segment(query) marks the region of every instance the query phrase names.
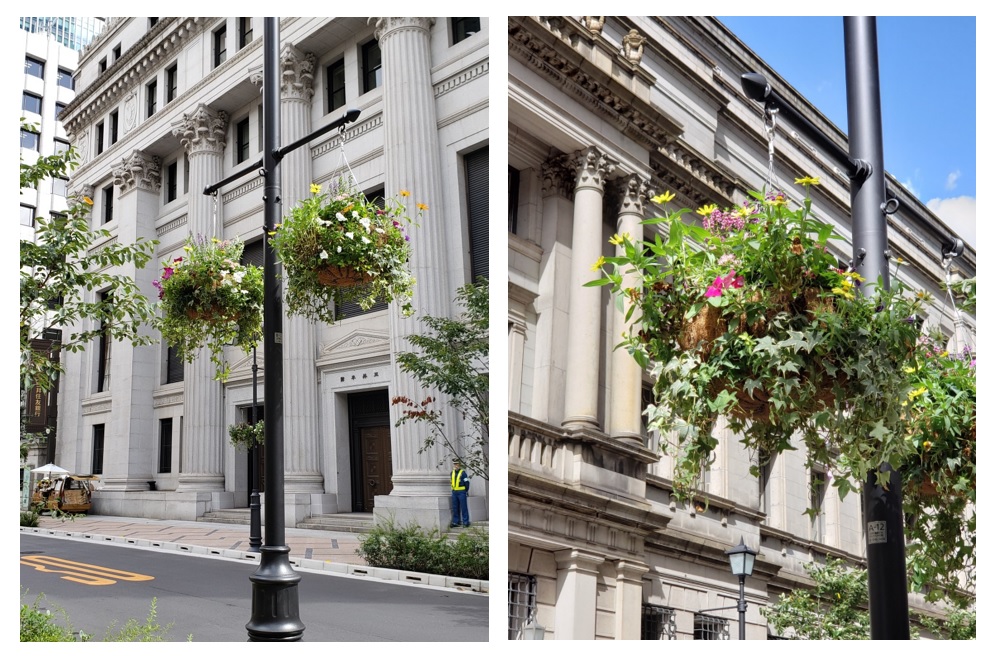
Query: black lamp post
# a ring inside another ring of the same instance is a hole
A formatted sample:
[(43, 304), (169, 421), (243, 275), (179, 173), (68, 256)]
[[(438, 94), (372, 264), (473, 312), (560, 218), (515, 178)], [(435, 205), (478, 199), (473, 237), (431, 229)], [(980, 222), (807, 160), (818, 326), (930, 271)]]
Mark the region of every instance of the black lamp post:
[[(249, 552), (260, 552), (260, 547), (262, 543), (261, 529), (259, 484), (260, 474), (260, 457), (258, 443), (254, 442), (251, 447), (250, 457), (251, 461), (251, 491), (249, 505), (250, 515)], [(253, 427), (257, 424), (257, 375), (258, 369), (256, 347), (252, 347), (253, 360), (252, 367), (252, 384), (253, 402), (251, 416), (251, 423)]]
[(741, 542), (736, 546), (729, 549), (725, 552), (729, 559), (732, 574), (739, 577), (739, 595), (737, 603), (737, 608), (739, 615), (739, 640), (745, 640), (745, 629), (747, 605), (745, 597), (745, 581), (748, 576), (752, 575), (757, 552), (746, 547), (741, 536)]

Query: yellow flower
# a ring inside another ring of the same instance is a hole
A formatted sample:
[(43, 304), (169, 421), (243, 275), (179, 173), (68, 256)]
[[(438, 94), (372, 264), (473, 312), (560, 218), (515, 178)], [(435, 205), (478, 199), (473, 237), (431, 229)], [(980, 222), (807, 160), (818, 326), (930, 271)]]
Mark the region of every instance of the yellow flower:
[(774, 198), (767, 201), (767, 203), (773, 206), (782, 206), (787, 204), (787, 200), (784, 195), (780, 194)]
[(407, 190), (403, 189), (398, 193), (403, 197), (408, 197), (410, 194), (411, 193)]
[(927, 440), (922, 443), (922, 445), (925, 451), (929, 451), (932, 447), (932, 443), (931, 442)]
[(631, 241), (631, 238), (628, 232), (624, 232), (622, 235), (616, 234), (609, 239), (610, 244), (616, 245), (620, 245), (627, 241)]
[(914, 373), (917, 369), (910, 367), (904, 367), (902, 371), (908, 374)]
[(211, 238), (212, 243), (217, 244), (221, 243), (220, 242), (220, 240), (218, 238), (214, 237)]
[(855, 297), (853, 293), (849, 289), (842, 287), (832, 287), (832, 292), (837, 295), (849, 299), (854, 299)]
[(82, 197), (82, 202), (88, 205), (93, 205), (94, 203), (92, 199), (86, 196)]
[(594, 264), (592, 265), (591, 270), (594, 271), (599, 271), (604, 264), (605, 264), (605, 260), (604, 256), (600, 256)]
[(913, 400), (917, 397), (925, 393), (928, 389), (924, 386), (920, 386), (920, 387), (908, 393), (909, 400)]
[(321, 186), (320, 185), (315, 183), (311, 183), (310, 190), (312, 194), (319, 194), (321, 190)]
[(656, 204), (664, 204), (671, 201), (675, 198), (675, 194), (669, 191), (664, 192), (666, 193), (656, 196), (652, 197), (651, 201)]
[(804, 178), (795, 178), (795, 184), (799, 184), (803, 185), (807, 187), (820, 184), (819, 178), (815, 177), (805, 176)]
[(416, 205), (419, 210), (424, 211), (428, 210), (429, 206), (427, 204), (421, 203), (417, 203)]
[(697, 210), (696, 213), (702, 216), (707, 216), (711, 215), (714, 211), (718, 209), (715, 204), (710, 204), (702, 207)]

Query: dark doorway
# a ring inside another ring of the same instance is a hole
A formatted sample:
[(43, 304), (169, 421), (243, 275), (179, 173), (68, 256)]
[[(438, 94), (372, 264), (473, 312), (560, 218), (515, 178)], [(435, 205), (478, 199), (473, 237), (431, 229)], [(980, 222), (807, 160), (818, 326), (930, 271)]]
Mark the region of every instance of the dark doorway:
[[(259, 453), (259, 473), (254, 473), (252, 454), (251, 449), (241, 452), (247, 464), (247, 471), (248, 475), (247, 484), (250, 502), (250, 494), (254, 485), (255, 476), (258, 475), (258, 489), (259, 493), (265, 493), (265, 445), (255, 446)], [(243, 417), (243, 421), (250, 423), (252, 416), (252, 406), (242, 408)], [(264, 420), (264, 405), (261, 403), (255, 407), (256, 416), (258, 422)]]
[(353, 512), (371, 512), (374, 507), (374, 496), (379, 495), (388, 495), (392, 489), (391, 432), (388, 392), (383, 390), (348, 395), (351, 451)]

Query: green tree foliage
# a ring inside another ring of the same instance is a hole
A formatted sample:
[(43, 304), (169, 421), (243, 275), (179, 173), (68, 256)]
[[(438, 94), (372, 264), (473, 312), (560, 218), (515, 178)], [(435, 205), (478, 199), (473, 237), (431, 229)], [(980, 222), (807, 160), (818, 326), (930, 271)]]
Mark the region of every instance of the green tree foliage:
[[(136, 345), (153, 343), (157, 339), (142, 329), (143, 325), (156, 325), (155, 306), (141, 293), (133, 279), (114, 272), (112, 268), (131, 263), (140, 268), (151, 259), (157, 241), (138, 239), (133, 245), (112, 241), (110, 231), (91, 228), (89, 217), (92, 200), (84, 197), (72, 200), (64, 216), (35, 218), (35, 239), (20, 241), (20, 377), (22, 391), (37, 385), (46, 391), (50, 390), (63, 370), (62, 362), (32, 348), (32, 340), (39, 338), (46, 327), (63, 330), (60, 348), (69, 351), (84, 350), (95, 337), (106, 331), (112, 341), (128, 341)], [(59, 154), (40, 157), (34, 164), (20, 164), (20, 188), (33, 188), (43, 181), (67, 175), (77, 164), (75, 151), (71, 149)], [(102, 293), (94, 300), (86, 300), (95, 292)]]
[(812, 589), (799, 589), (780, 597), (774, 604), (761, 608), (760, 612), (779, 635), (800, 639), (823, 640), (866, 640), (870, 638), (870, 621), (867, 609), (868, 596), (866, 571), (858, 568), (850, 568), (839, 560), (829, 560), (824, 564), (804, 564), (805, 570), (815, 583)]
[(421, 401), (398, 396), (392, 400), (394, 405), (400, 406), (402, 415), (396, 425), (410, 421), (427, 423), (431, 431), (421, 447), (421, 453), (439, 442), (449, 456), (459, 458), (473, 475), (488, 479), (489, 371), (488, 352), (488, 283), (483, 279), (475, 284), (467, 284), (458, 290), (457, 303), (465, 309), (459, 317), (453, 318), (425, 316), (422, 321), (428, 329), (424, 334), (410, 336), (409, 340), (418, 351), (397, 354), (397, 360), (402, 370), (412, 375), (424, 388), (441, 392), (447, 404), (457, 409), (464, 421), (464, 432), (459, 436), (450, 436), (444, 424), (442, 412), (436, 404), (439, 400), (430, 395)]

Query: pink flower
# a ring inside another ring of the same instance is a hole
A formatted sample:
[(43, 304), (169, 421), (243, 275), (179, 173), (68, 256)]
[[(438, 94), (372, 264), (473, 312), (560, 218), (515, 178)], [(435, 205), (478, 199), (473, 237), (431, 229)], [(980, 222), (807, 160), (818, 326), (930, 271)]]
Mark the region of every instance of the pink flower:
[(173, 274), (174, 273), (174, 269), (170, 267), (165, 267), (163, 273), (161, 280), (165, 281), (169, 279)]
[(737, 275), (735, 270), (731, 270), (725, 279), (719, 276), (716, 277), (711, 285), (707, 289), (704, 296), (707, 298), (722, 296), (723, 290), (733, 288), (737, 289), (742, 288), (745, 281), (741, 275)]

